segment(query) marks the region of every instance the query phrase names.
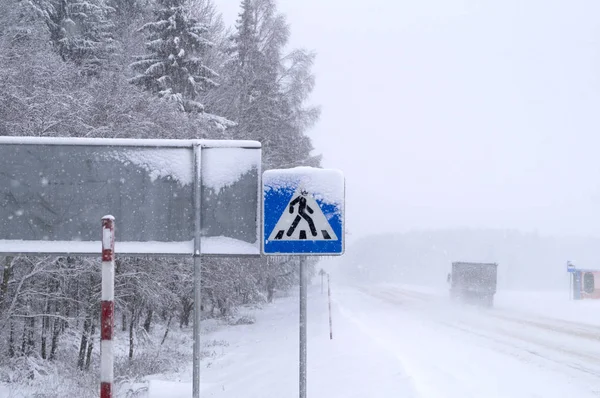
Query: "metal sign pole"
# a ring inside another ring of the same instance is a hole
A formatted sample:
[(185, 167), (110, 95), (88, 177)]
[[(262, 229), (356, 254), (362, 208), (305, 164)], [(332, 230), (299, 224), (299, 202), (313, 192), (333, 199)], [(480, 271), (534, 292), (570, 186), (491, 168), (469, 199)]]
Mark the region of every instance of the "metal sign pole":
[(329, 323), (330, 335), (330, 339), (331, 341), (333, 337), (332, 330), (332, 322), (331, 303), (331, 298), (330, 279), (330, 275), (328, 274), (327, 273), (328, 291), (328, 298), (329, 318)]
[(193, 335), (193, 398), (200, 398), (200, 386), (201, 326), (201, 235), (200, 237), (201, 226), (201, 149), (200, 145), (194, 145), (194, 172), (195, 176), (194, 193), (194, 253), (193, 257), (194, 267), (194, 312)]
[(323, 294), (324, 280), (324, 274), (322, 270), (321, 271), (321, 294)]
[(201, 338), (201, 330), (200, 326), (201, 320), (201, 312), (200, 308), (201, 304), (201, 257), (198, 255), (194, 255), (194, 307), (193, 342), (193, 398), (200, 398), (200, 356), (201, 350), (200, 346)]
[(306, 260), (304, 256), (300, 256), (300, 324), (300, 337), (299, 386), (299, 398), (306, 398), (307, 394), (307, 382), (306, 378), (307, 356), (307, 279)]

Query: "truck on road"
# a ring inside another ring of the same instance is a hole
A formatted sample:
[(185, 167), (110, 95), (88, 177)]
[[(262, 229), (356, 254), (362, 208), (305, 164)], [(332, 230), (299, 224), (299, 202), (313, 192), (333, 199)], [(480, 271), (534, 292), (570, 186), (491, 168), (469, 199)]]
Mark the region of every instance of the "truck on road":
[(497, 270), (498, 264), (493, 263), (455, 262), (452, 265), (452, 270), (448, 277), (448, 281), (450, 285), (450, 297), (453, 300), (490, 307), (493, 307), (494, 296), (496, 292), (497, 278)]

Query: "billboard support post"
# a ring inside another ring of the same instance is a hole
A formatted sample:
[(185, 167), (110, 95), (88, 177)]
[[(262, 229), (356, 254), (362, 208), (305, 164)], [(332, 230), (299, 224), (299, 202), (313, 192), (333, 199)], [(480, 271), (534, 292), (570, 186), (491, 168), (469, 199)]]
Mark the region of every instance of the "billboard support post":
[(201, 147), (195, 144), (193, 148), (194, 158), (194, 172), (196, 184), (194, 186), (194, 249), (193, 259), (194, 275), (194, 313), (193, 336), (193, 398), (200, 398), (200, 386), (201, 326), (201, 300), (202, 296), (201, 289)]

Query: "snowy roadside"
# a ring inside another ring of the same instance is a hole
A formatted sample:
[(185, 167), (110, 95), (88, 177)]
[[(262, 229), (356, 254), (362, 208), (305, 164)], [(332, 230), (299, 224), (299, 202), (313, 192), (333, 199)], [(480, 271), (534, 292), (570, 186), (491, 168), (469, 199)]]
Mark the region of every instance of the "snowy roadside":
[[(205, 338), (217, 341), (227, 341), (228, 345), (220, 348), (219, 355), (206, 359), (202, 362), (201, 389), (202, 397), (237, 398), (254, 398), (293, 397), (298, 395), (298, 297), (294, 296), (280, 299), (262, 310), (254, 312), (255, 324), (230, 327), (208, 334)], [(333, 307), (334, 340), (329, 340), (328, 313), (326, 295), (321, 295), (319, 285), (309, 287), (308, 316), (308, 395), (312, 398), (352, 398), (400, 396), (405, 397), (415, 396), (410, 381), (405, 375), (400, 362), (383, 347), (373, 342), (350, 321), (341, 315), (337, 307)], [(149, 398), (189, 398), (191, 394), (190, 372), (186, 372), (179, 380), (156, 376), (149, 378)]]
[[(329, 339), (327, 296), (320, 293), (320, 285), (309, 286), (308, 311), (308, 394), (310, 398), (471, 397), (562, 397), (566, 396), (595, 397), (600, 396), (600, 348), (597, 321), (593, 319), (600, 306), (599, 302), (573, 302), (559, 292), (499, 292), (496, 308), (489, 310), (452, 305), (443, 290), (386, 284), (355, 287), (332, 286), (333, 304), (333, 340)], [(211, 320), (204, 323), (201, 387), (203, 398), (285, 398), (298, 396), (298, 291), (292, 291), (289, 297), (278, 298), (270, 305), (242, 308), (235, 318), (256, 321), (237, 324)], [(118, 365), (116, 374), (120, 381), (117, 398), (190, 398), (192, 389), (191, 352), (191, 330), (175, 328), (164, 345), (160, 346), (161, 326), (157, 324), (147, 342), (139, 345), (136, 366), (143, 366), (147, 378), (128, 377)], [(42, 397), (92, 397), (72, 390), (73, 380), (56, 376)], [(35, 396), (32, 389), (23, 389), (10, 395), (0, 386), (0, 397), (18, 398)], [(121, 335), (120, 355), (126, 359), (126, 338)], [(97, 384), (87, 376), (95, 394)]]
[[(119, 324), (115, 329), (115, 383), (116, 397), (147, 397), (149, 386), (155, 378), (177, 382), (191, 382), (192, 340), (192, 326), (180, 328), (178, 322), (174, 320), (165, 339), (166, 324), (162, 322), (154, 322), (150, 333), (146, 333), (141, 326), (136, 333), (133, 360), (128, 360), (129, 346), (129, 338), (128, 331), (123, 331)], [(80, 336), (74, 329), (63, 336), (63, 344), (69, 350), (60, 350), (57, 355), (57, 360), (51, 362), (25, 357), (21, 360), (13, 361), (17, 365), (0, 367), (0, 398), (65, 398), (69, 397), (88, 398), (97, 397), (99, 390), (99, 355), (98, 346), (94, 346), (90, 371), (80, 371), (76, 366)], [(240, 312), (227, 320), (207, 319), (202, 324), (203, 335), (202, 354), (205, 362), (209, 362), (223, 353), (228, 344), (226, 341), (213, 338), (219, 331), (229, 328), (237, 328), (230, 323), (243, 320), (245, 314), (255, 311), (250, 307), (243, 307)], [(31, 379), (26, 372), (33, 368), (36, 376)]]

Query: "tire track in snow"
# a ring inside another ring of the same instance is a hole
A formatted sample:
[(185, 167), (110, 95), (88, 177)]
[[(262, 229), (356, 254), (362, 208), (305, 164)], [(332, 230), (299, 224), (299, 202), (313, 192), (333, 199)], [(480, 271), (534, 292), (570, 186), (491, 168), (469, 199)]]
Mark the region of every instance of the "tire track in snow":
[[(560, 367), (567, 367), (575, 371), (583, 373), (596, 379), (600, 379), (600, 354), (596, 355), (580, 348), (569, 347), (562, 342), (554, 343), (546, 341), (532, 335), (532, 331), (543, 330), (552, 334), (562, 335), (572, 340), (581, 339), (595, 343), (600, 342), (600, 328), (580, 323), (548, 318), (532, 315), (532, 319), (524, 319), (525, 314), (511, 314), (501, 310), (458, 306), (447, 301), (439, 296), (397, 288), (392, 288), (377, 292), (370, 289), (363, 290), (365, 293), (393, 304), (400, 304), (404, 306), (412, 304), (425, 305), (439, 303), (448, 310), (452, 309), (459, 318), (450, 320), (436, 319), (430, 319), (434, 322), (449, 328), (484, 339), (503, 346), (502, 353), (526, 361), (530, 360), (532, 356), (552, 363)], [(510, 324), (524, 327), (521, 331), (511, 328)], [(490, 324), (490, 320), (498, 321)]]
[[(448, 388), (452, 385), (453, 396), (464, 398), (480, 398), (481, 395), (466, 388), (464, 383), (459, 383), (454, 374), (443, 367), (433, 362), (428, 362), (424, 363), (417, 360), (410, 360), (403, 350), (398, 345), (381, 335), (376, 328), (371, 327), (366, 323), (360, 320), (358, 316), (349, 309), (342, 305), (337, 299), (333, 299), (332, 301), (339, 314), (345, 318), (353, 324), (373, 342), (379, 346), (383, 351), (393, 355), (400, 365), (407, 377), (411, 380), (413, 389), (421, 398), (442, 398), (448, 396)], [(433, 370), (437, 378), (432, 380), (429, 376), (432, 372)]]
[(462, 332), (482, 338), (504, 346), (513, 350), (502, 350), (503, 353), (522, 359), (514, 349), (521, 351), (552, 362), (562, 366), (566, 366), (575, 370), (580, 371), (600, 379), (600, 369), (593, 369), (578, 363), (565, 361), (565, 358), (558, 358), (553, 356), (528, 347), (522, 347), (515, 344), (515, 340), (538, 346), (558, 353), (562, 355), (573, 356), (583, 359), (592, 363), (600, 363), (600, 358), (595, 356), (584, 353), (566, 349), (558, 345), (551, 345), (532, 338), (531, 337), (508, 332), (504, 330), (496, 334), (492, 334), (483, 332), (470, 328), (471, 324), (466, 324), (460, 325), (447, 322), (443, 322), (444, 326), (458, 330)]
[(421, 301), (425, 302), (433, 299), (436, 297), (424, 293), (408, 291), (396, 289), (376, 290), (369, 288), (358, 288), (359, 291), (373, 297), (378, 298), (401, 305), (406, 304), (410, 304), (411, 301)]
[[(495, 308), (490, 309), (481, 309), (481, 314), (522, 325), (532, 326), (538, 328), (564, 334), (570, 336), (576, 336), (598, 342), (600, 342), (600, 327), (588, 324), (524, 313), (513, 313)], [(437, 295), (397, 288), (391, 288), (382, 292), (380, 297), (385, 299), (390, 298), (395, 299), (399, 302), (403, 302), (402, 297), (424, 302), (436, 302), (451, 304), (446, 301), (444, 296)], [(371, 290), (364, 290), (374, 296), (380, 296)], [(464, 307), (466, 309), (472, 309), (469, 307)]]
[(490, 312), (490, 316), (507, 321), (523, 325), (531, 326), (571, 336), (575, 336), (593, 341), (600, 342), (600, 328), (580, 323), (565, 321), (550, 318), (536, 317), (532, 319), (524, 319), (513, 315), (509, 315), (500, 313)]

